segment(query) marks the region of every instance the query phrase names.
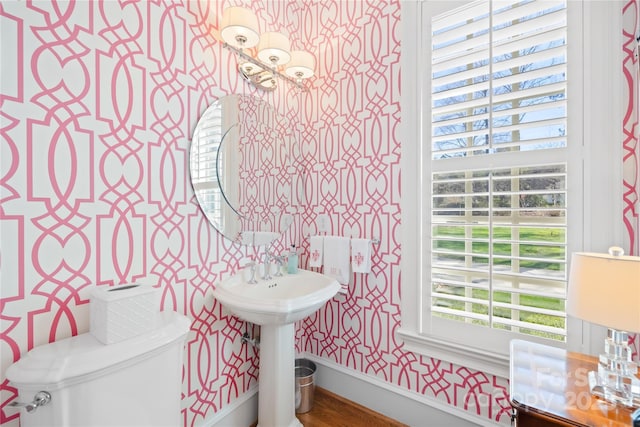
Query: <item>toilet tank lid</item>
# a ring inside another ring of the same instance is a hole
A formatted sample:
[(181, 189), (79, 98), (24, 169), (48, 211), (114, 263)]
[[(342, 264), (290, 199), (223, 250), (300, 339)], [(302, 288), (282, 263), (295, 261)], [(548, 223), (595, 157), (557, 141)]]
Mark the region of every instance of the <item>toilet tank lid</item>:
[(103, 344), (89, 333), (79, 335), (36, 347), (30, 351), (7, 369), (6, 376), (17, 387), (43, 386), (52, 389), (58, 389), (70, 383), (78, 382), (88, 375), (95, 374), (102, 375), (104, 371), (122, 364), (133, 363), (156, 352), (160, 352), (178, 342), (183, 343), (192, 322), (185, 316), (171, 311), (158, 312), (158, 326), (155, 330), (112, 344)]

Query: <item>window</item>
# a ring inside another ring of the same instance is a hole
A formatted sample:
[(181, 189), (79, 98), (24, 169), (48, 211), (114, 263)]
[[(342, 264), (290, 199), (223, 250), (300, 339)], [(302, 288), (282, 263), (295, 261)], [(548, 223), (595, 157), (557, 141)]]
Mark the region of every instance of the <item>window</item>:
[[(563, 1), (500, 2), (481, 0), (448, 13), (435, 16), (432, 21), (430, 176), (431, 220), (430, 279), (426, 284), (431, 316), (475, 325), (564, 341), (566, 336), (565, 301), (567, 254), (566, 246), (567, 207), (566, 203), (567, 139), (566, 6)], [(530, 153), (544, 150), (546, 162), (538, 165)], [(480, 167), (479, 162), (493, 167)]]
[[(609, 125), (619, 117), (607, 101), (619, 82), (610, 72), (613, 62), (618, 60), (606, 27), (599, 25), (604, 15), (617, 25), (621, 10), (606, 2), (480, 0), (471, 2), (427, 0), (415, 5), (403, 4), (403, 52), (414, 49), (422, 62), (403, 57), (403, 89), (413, 83), (419, 90), (403, 91), (402, 185), (403, 189), (402, 292), (402, 325), (398, 332), (405, 349), (502, 376), (508, 377), (508, 342), (515, 337), (579, 350), (589, 335), (589, 326), (565, 315), (566, 282), (571, 251), (599, 250), (615, 243), (616, 228), (602, 225), (618, 213), (616, 205), (622, 190), (615, 186), (618, 148), (608, 141), (622, 141), (619, 130)], [(595, 79), (584, 85), (585, 75)]]
[(566, 337), (566, 326), (564, 311), (567, 255), (566, 246), (566, 167), (564, 163), (553, 165), (514, 167), (434, 173), (432, 181), (431, 256), (430, 304), (432, 316), (563, 341)]

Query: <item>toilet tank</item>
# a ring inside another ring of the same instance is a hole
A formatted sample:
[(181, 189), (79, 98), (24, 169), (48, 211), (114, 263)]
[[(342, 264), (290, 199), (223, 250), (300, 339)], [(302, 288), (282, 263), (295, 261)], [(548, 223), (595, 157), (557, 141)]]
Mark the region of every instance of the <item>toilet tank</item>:
[(181, 426), (181, 391), (184, 342), (191, 323), (188, 318), (174, 312), (159, 312), (156, 329), (129, 339), (112, 344), (103, 344), (89, 333), (79, 335), (34, 348), (7, 369), (6, 374), (12, 385), (19, 390), (19, 402), (30, 403), (38, 391), (48, 391), (51, 396), (51, 402), (31, 412), (22, 409), (20, 419), (21, 427), (50, 426)]

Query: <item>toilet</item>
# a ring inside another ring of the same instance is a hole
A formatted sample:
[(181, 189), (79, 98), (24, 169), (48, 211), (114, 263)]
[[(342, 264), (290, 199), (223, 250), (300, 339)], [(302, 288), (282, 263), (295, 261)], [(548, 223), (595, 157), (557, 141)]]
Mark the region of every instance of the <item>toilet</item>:
[(34, 348), (7, 369), (6, 376), (19, 393), (18, 402), (25, 404), (31, 403), (40, 391), (47, 392), (51, 398), (49, 402), (41, 406), (21, 409), (20, 422), (22, 427), (63, 426), (136, 426), (181, 426), (181, 392), (184, 342), (191, 323), (188, 318), (175, 312), (159, 312), (155, 330), (112, 344), (103, 344), (90, 333), (86, 333)]

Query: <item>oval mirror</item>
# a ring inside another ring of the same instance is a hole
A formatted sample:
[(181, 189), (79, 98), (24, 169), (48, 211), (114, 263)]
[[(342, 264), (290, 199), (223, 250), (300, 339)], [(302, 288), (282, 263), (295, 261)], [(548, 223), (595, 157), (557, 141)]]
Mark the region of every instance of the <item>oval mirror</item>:
[(190, 154), (190, 170), (192, 183), (197, 200), (203, 212), (211, 224), (225, 237), (242, 244), (253, 245), (266, 245), (278, 238), (292, 224), (294, 215), (300, 212), (304, 205), (303, 182), (305, 173), (301, 154), (294, 127), (270, 105), (261, 99), (245, 95), (229, 95), (219, 99), (207, 108), (197, 124), (192, 140)]

